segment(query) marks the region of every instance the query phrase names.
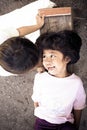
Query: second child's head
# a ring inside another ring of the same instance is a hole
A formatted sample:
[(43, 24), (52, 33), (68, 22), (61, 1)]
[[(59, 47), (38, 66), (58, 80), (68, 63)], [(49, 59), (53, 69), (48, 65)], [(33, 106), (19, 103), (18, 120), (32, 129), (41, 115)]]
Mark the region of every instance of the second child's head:
[[(54, 32), (51, 32), (43, 34), (36, 40), (36, 45), (38, 46), (40, 53), (42, 61), (43, 59), (43, 64), (46, 69), (49, 70), (46, 68), (47, 66), (47, 64), (51, 62), (52, 63), (53, 59), (57, 61), (56, 63), (57, 65), (55, 66), (62, 66), (61, 70), (62, 69), (67, 68), (67, 64), (73, 64), (77, 62), (79, 60), (80, 56), (79, 54), (82, 43), (80, 36), (75, 32), (70, 30), (63, 30), (65, 31), (56, 32), (58, 33)], [(51, 61), (46, 63), (46, 61), (48, 57), (52, 57), (48, 60)], [(51, 70), (52, 68), (50, 67), (54, 65), (51, 64), (49, 65), (48, 66)], [(52, 60), (50, 60), (51, 58)]]
[(21, 74), (33, 69), (38, 63), (39, 59), (39, 52), (36, 46), (37, 45), (35, 45), (29, 40), (25, 38), (19, 37), (14, 37), (10, 38), (4, 42), (4, 43), (0, 45), (0, 64), (3, 68), (9, 72), (16, 74)]

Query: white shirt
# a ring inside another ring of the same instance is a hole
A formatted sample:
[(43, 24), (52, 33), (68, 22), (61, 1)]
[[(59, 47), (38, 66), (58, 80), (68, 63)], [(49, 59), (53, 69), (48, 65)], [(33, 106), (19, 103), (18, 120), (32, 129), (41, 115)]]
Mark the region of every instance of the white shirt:
[(0, 28), (0, 45), (5, 41), (10, 38), (12, 37), (19, 36), (19, 33), (17, 29), (13, 27), (8, 27), (4, 28)]
[[(38, 9), (43, 8), (51, 8), (56, 5), (55, 4), (55, 3), (49, 0), (37, 0), (33, 2), (32, 2), (29, 4), (15, 10), (11, 11), (11, 12), (0, 16), (0, 29), (4, 27), (4, 28), (11, 27), (18, 28), (24, 26), (35, 25), (36, 23), (36, 16), (38, 13)], [(38, 37), (40, 34), (40, 30), (38, 30), (34, 32), (25, 36), (25, 37), (29, 39), (33, 42), (35, 42)]]
[(71, 76), (63, 78), (58, 78), (50, 75), (46, 72), (43, 73), (39, 74), (36, 74), (34, 84), (33, 93), (32, 98), (34, 102), (38, 102), (39, 103), (39, 107), (35, 108), (35, 116), (36, 116), (47, 121), (51, 123), (59, 124), (63, 123), (67, 121), (69, 121), (73, 123), (74, 121), (73, 114), (72, 116), (71, 112), (73, 108), (79, 110), (84, 108), (85, 106), (85, 100), (86, 96), (81, 79), (73, 73)]

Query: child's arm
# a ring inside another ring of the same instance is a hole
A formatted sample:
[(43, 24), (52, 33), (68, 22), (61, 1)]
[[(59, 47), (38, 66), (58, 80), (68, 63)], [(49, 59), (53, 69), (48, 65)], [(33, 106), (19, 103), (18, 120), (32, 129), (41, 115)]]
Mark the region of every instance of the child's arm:
[(39, 106), (38, 102), (34, 102), (34, 106), (35, 108)]
[(44, 25), (44, 16), (40, 17), (38, 14), (36, 17), (37, 24), (36, 25), (26, 26), (21, 27), (17, 29), (19, 32), (19, 36), (24, 36), (38, 30), (39, 29)]
[(75, 123), (77, 130), (79, 130), (80, 121), (82, 112), (82, 110), (74, 110), (74, 115)]

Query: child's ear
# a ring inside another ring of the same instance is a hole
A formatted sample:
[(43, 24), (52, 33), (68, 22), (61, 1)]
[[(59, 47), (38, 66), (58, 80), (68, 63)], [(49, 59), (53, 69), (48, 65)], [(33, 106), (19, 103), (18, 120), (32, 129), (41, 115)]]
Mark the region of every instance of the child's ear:
[(67, 56), (65, 58), (66, 63), (69, 63), (71, 60), (71, 58)]

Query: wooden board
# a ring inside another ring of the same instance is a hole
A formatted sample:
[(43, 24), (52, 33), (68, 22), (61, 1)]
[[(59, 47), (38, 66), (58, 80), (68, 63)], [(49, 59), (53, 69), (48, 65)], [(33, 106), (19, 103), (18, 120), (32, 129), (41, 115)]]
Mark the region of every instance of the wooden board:
[(49, 8), (39, 9), (38, 12), (41, 17), (43, 15), (48, 16), (56, 16), (67, 15), (71, 15), (71, 7), (63, 7), (61, 8)]
[(40, 31), (41, 31), (41, 34), (46, 32), (57, 31), (55, 32), (66, 29), (70, 29), (70, 31), (73, 27), (72, 22), (72, 11), (71, 7), (63, 7), (61, 8), (53, 8), (39, 9), (38, 12), (41, 17), (44, 13), (45, 17), (45, 23), (43, 27), (42, 27)]

